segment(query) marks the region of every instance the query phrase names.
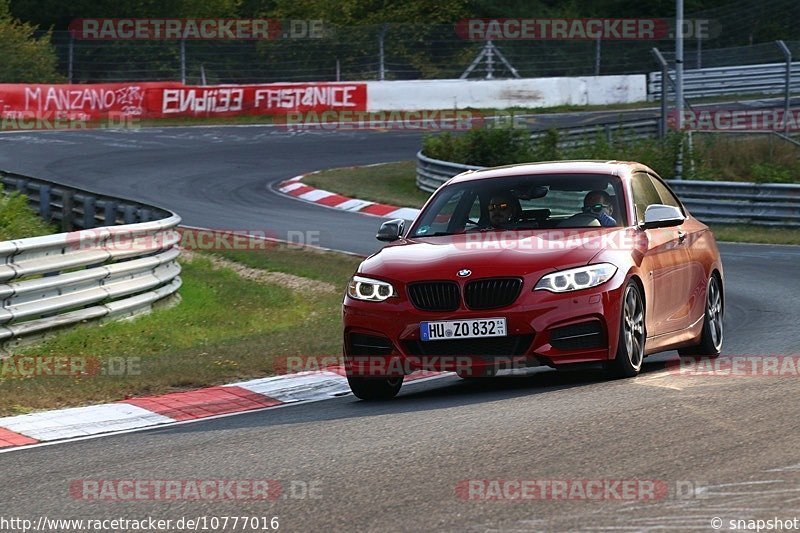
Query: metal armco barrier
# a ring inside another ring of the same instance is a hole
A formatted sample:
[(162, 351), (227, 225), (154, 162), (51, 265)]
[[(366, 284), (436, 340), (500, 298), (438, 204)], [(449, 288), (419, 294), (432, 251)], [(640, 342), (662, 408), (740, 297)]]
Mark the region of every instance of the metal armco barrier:
[[(613, 140), (624, 142), (629, 142), (644, 138), (656, 138), (659, 134), (660, 119), (655, 118), (651, 119), (641, 119), (629, 120), (619, 119), (615, 122), (558, 129), (558, 146), (564, 148), (569, 148), (593, 143), (599, 134), (603, 136), (609, 143)], [(546, 135), (547, 131), (533, 131), (530, 138), (535, 141)]]
[[(800, 184), (765, 184), (730, 182), (671, 180), (666, 180), (694, 216), (707, 223), (738, 223), (765, 226), (800, 228)], [(417, 171), (416, 179), (417, 187), (426, 192), (432, 192), (452, 177), (466, 170), (479, 170), (484, 167), (462, 165), (426, 157), (421, 151), (417, 153)]]
[[(786, 84), (786, 63), (776, 63), (684, 70), (684, 98), (694, 98), (727, 95), (764, 94), (781, 94), (785, 92)], [(651, 72), (648, 76), (648, 101), (660, 100), (662, 72)], [(790, 89), (793, 94), (800, 90), (800, 62), (793, 62), (791, 70), (792, 76)], [(674, 72), (670, 70), (670, 75), (674, 77)]]
[(58, 234), (0, 242), (0, 341), (4, 352), (25, 338), (35, 337), (54, 329), (94, 319), (126, 316), (148, 309), (155, 302), (177, 291), (181, 284), (180, 269), (178, 262), (180, 236), (176, 229), (181, 218), (173, 212), (134, 202), (105, 196), (28, 177), (2, 172), (0, 179), (7, 191), (18, 190), (27, 194), (32, 205), (45, 219), (60, 220), (62, 227), (79, 229)]

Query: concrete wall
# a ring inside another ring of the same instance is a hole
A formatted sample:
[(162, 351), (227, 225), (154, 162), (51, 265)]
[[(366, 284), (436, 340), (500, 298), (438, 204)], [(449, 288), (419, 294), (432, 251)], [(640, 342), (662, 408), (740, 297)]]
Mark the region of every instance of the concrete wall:
[(367, 82), (368, 111), (389, 110), (426, 110), (464, 108), (550, 107), (560, 105), (598, 105), (646, 101), (646, 75), (621, 75), (615, 76), (511, 79), (507, 80), (426, 80)]

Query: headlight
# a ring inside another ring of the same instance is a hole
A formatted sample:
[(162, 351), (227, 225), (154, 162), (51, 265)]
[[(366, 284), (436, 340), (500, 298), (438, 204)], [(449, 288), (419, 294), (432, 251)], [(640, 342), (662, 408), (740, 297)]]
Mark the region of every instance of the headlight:
[(557, 293), (561, 293), (589, 288), (597, 286), (611, 279), (617, 270), (616, 266), (606, 263), (600, 263), (556, 272), (543, 276), (535, 286), (533, 290), (546, 290)]
[(386, 282), (362, 277), (358, 276), (354, 276), (348, 284), (347, 293), (350, 297), (358, 300), (369, 301), (384, 301), (396, 295), (396, 293), (392, 285)]

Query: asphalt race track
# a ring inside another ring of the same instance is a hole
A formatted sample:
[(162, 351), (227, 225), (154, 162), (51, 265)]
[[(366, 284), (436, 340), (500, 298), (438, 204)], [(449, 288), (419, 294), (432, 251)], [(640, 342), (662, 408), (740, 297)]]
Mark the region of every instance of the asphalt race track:
[[(452, 377), (406, 385), (394, 402), (372, 404), (356, 401), (352, 396), (172, 427), (28, 449), (0, 454), (0, 506), (3, 516), (95, 519), (248, 516), (279, 517), (281, 531), (447, 530), (451, 531), (712, 530), (712, 518), (722, 518), (725, 532), (731, 519), (800, 519), (800, 376), (789, 369), (779, 376), (682, 375), (666, 364), (672, 353), (646, 360), (643, 373), (636, 379), (606, 382), (589, 371), (560, 373), (545, 368), (476, 384)], [(18, 133), (0, 136), (0, 168), (156, 203), (179, 212), (187, 225), (269, 231), (279, 237), (290, 231), (320, 231), (320, 245), (362, 253), (376, 250), (377, 218), (322, 208), (282, 197), (270, 187), (280, 180), (315, 169), (413, 158), (419, 146), (419, 134), (374, 132), (288, 134), (268, 127), (212, 127), (117, 131)], [(727, 295), (725, 356), (800, 355), (799, 247), (722, 245)], [(271, 503), (239, 501), (81, 501), (70, 496), (69, 487), (74, 480), (254, 479), (279, 479), (287, 495)], [(639, 479), (666, 489), (655, 498), (539, 499), (520, 501), (473, 501), (456, 487), (493, 485), (471, 480), (614, 481)]]

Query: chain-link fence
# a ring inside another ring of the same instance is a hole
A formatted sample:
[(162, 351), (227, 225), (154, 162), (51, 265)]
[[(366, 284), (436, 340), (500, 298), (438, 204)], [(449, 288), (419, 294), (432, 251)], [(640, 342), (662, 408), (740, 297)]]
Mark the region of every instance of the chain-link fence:
[[(197, 40), (175, 41), (114, 40), (96, 41), (75, 39), (67, 32), (55, 32), (52, 36), (62, 74), (72, 82), (173, 80), (191, 83), (247, 83), (258, 82), (457, 78), (463, 75), (488, 43), (463, 39), (454, 25), (383, 24), (371, 26), (327, 28), (323, 38), (285, 39), (254, 41), (207, 41)], [(498, 53), (477, 63), (469, 76), (473, 78), (501, 78), (515, 75), (509, 65), (522, 77), (575, 76), (642, 73), (658, 70), (650, 50), (657, 46), (672, 61), (675, 40), (494, 40)], [(790, 27), (800, 19), (800, 0), (743, 0), (738, 3), (699, 13), (689, 13), (687, 19), (709, 21), (715, 32), (704, 38), (687, 37), (685, 41), (685, 67), (692, 68), (782, 61), (772, 41), (778, 36), (797, 35)], [(792, 42), (795, 53), (799, 52), (797, 42)]]

